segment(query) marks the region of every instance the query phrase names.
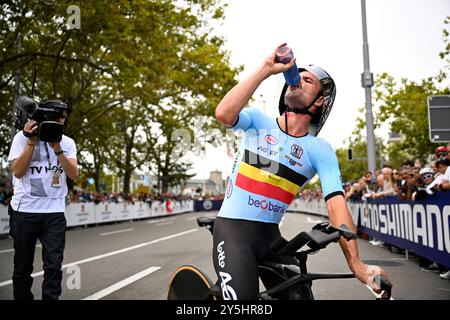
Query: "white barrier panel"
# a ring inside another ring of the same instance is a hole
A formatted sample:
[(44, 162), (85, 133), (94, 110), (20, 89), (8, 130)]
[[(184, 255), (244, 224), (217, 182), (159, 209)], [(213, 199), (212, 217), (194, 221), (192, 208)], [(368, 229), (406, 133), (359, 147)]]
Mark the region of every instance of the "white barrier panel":
[(94, 203), (72, 203), (66, 207), (65, 214), (67, 222), (67, 227), (73, 226), (84, 225), (96, 223), (96, 220)]
[(166, 215), (165, 204), (160, 201), (156, 201), (152, 202), (151, 216), (154, 217), (165, 215)]
[(367, 211), (363, 208), (368, 206), (361, 203), (347, 202), (348, 207), (353, 221), (356, 227), (358, 224), (358, 220), (360, 207), (362, 208), (363, 212)]
[(194, 201), (191, 200), (181, 201), (181, 212), (190, 212), (194, 211)]
[[(90, 203), (73, 203), (66, 206), (65, 215), (68, 227), (98, 223), (102, 223), (138, 219), (175, 214), (186, 212), (192, 212), (194, 209), (194, 203), (191, 199), (186, 201), (176, 201), (169, 203), (169, 212), (167, 209), (166, 202), (162, 203), (158, 201), (153, 202), (151, 208), (145, 202), (136, 202), (135, 204), (123, 203), (102, 203), (98, 204)], [(9, 224), (8, 207), (0, 204), (0, 234), (9, 234)]]
[(96, 223), (102, 223), (117, 221), (116, 210), (112, 209), (115, 208), (117, 204), (113, 203), (100, 203), (102, 204), (95, 205), (95, 219)]
[(151, 216), (154, 217), (168, 215), (181, 213), (194, 211), (194, 200), (187, 200), (185, 201), (171, 201), (167, 202), (155, 201), (152, 204), (151, 212)]
[(0, 204), (0, 234), (8, 234), (9, 232), (9, 223), (8, 206), (7, 206)]
[(151, 216), (151, 210), (148, 204), (143, 202), (138, 202), (135, 204), (134, 213), (134, 219), (138, 219), (147, 218)]
[(171, 212), (174, 214), (183, 212), (182, 211), (181, 206), (181, 202), (177, 201), (175, 202), (170, 202), (172, 203), (172, 207), (173, 211)]
[(116, 204), (116, 211), (117, 215), (116, 217), (116, 221), (121, 221), (128, 220), (132, 219), (132, 210), (133, 206), (132, 204), (124, 203), (118, 203), (120, 204)]
[(324, 216), (328, 216), (328, 214), (325, 201), (323, 199), (319, 200), (315, 199), (309, 199), (305, 200), (301, 199), (295, 199), (288, 208), (287, 211), (300, 212), (310, 213), (317, 214)]
[[(325, 201), (324, 200), (310, 199), (306, 200), (300, 199), (295, 199), (291, 204), (287, 210), (287, 211), (298, 212), (311, 213), (320, 215), (328, 217), (328, 214)], [(364, 203), (346, 202), (353, 221), (355, 225), (358, 225), (358, 220), (360, 211), (360, 207), (363, 213), (363, 218), (367, 216), (367, 202), (365, 205)]]

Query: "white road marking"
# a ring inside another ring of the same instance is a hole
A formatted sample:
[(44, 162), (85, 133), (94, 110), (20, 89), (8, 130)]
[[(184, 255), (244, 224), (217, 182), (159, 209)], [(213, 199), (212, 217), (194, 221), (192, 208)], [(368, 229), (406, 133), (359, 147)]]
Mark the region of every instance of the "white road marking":
[(98, 234), (101, 236), (104, 236), (114, 234), (126, 232), (134, 230), (133, 228), (126, 228), (128, 229), (124, 229), (108, 232)]
[(116, 291), (121, 289), (130, 284), (145, 277), (150, 274), (160, 269), (162, 267), (157, 266), (153, 266), (123, 280), (114, 284), (83, 299), (84, 300), (98, 300)]
[[(1, 250), (0, 253), (0, 254), (3, 253), (14, 252), (14, 251), (13, 247), (12, 249)], [(41, 244), (37, 244), (36, 247), (37, 248), (42, 248), (42, 245)]]
[(165, 225), (170, 224), (171, 224), (175, 221), (166, 221), (168, 222), (163, 222), (155, 224), (157, 226)]
[[(62, 266), (62, 269), (90, 262), (112, 256), (130, 251), (163, 241), (168, 240), (194, 232), (195, 232), (199, 229), (197, 228), (182, 232), (164, 237), (129, 247), (110, 252), (85, 259), (66, 264)], [(0, 282), (0, 287), (6, 286), (12, 284), (12, 279)], [(31, 274), (32, 277), (42, 276), (45, 273), (42, 271)]]
[(148, 224), (152, 224), (159, 223), (163, 221), (174, 221), (175, 219), (176, 218), (172, 218), (168, 219), (156, 219), (145, 222)]

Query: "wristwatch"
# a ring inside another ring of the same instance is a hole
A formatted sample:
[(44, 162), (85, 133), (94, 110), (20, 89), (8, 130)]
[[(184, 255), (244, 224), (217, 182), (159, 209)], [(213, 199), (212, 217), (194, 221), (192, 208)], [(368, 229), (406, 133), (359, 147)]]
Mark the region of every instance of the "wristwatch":
[(54, 152), (56, 156), (58, 156), (64, 153), (64, 152), (62, 149)]

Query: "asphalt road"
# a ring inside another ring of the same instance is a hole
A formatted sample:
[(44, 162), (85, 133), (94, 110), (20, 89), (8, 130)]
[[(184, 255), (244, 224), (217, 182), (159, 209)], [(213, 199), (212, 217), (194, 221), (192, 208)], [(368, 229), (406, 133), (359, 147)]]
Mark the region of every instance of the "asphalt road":
[[(167, 285), (175, 269), (182, 264), (194, 264), (206, 272), (215, 281), (211, 257), (212, 237), (206, 229), (197, 227), (195, 218), (199, 216), (215, 216), (218, 212), (196, 212), (168, 217), (73, 229), (67, 230), (61, 299), (79, 300), (84, 299), (105, 299), (109, 300), (148, 299), (156, 300), (165, 299), (167, 292)], [(388, 272), (394, 285), (393, 294), (394, 299), (429, 299), (450, 300), (450, 281), (439, 278), (438, 274), (420, 271), (417, 257), (410, 256), (407, 261), (404, 255), (393, 254), (386, 248), (372, 246), (365, 240), (359, 239), (359, 246), (361, 259), (371, 264), (378, 264)], [(369, 289), (355, 279), (314, 281), (313, 289), (316, 299), (371, 300), (376, 298)], [(308, 259), (309, 272), (349, 272), (345, 259), (338, 245), (333, 244)], [(12, 300), (12, 290), (13, 246), (12, 239), (3, 236), (0, 240), (0, 300)], [(280, 227), (283, 237), (290, 239), (302, 230), (310, 230), (313, 225), (325, 218), (305, 214), (287, 213)], [(36, 299), (41, 299), (42, 269), (41, 248), (38, 243), (35, 255), (33, 293)]]

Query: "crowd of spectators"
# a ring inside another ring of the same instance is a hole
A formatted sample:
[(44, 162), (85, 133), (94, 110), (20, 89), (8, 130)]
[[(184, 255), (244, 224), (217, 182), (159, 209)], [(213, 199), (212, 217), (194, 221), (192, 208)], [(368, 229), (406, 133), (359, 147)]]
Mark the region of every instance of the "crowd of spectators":
[(191, 200), (194, 198), (189, 195), (176, 195), (170, 192), (166, 193), (158, 193), (154, 192), (148, 193), (131, 193), (127, 194), (122, 192), (110, 192), (108, 193), (92, 192), (86, 189), (80, 190), (75, 189), (70, 191), (68, 195), (68, 199), (69, 203), (88, 202), (92, 202), (96, 204), (105, 203), (122, 203), (124, 202), (132, 204), (136, 202), (146, 202), (151, 206), (152, 202), (157, 201), (165, 202), (166, 200), (177, 201), (187, 200)]
[(445, 192), (450, 191), (450, 145), (438, 147), (435, 152), (435, 159), (425, 166), (418, 161), (405, 160), (400, 168), (396, 169), (386, 164), (381, 170), (376, 170), (374, 174), (369, 171), (365, 172), (363, 176), (356, 181), (346, 183), (344, 187), (345, 191), (345, 196), (347, 200), (365, 200), (369, 198), (374, 199), (389, 196), (397, 196), (401, 199), (411, 200), (411, 201), (423, 199), (433, 195), (438, 192)]
[[(363, 176), (356, 181), (346, 183), (344, 187), (345, 191), (345, 198), (350, 201), (364, 201), (368, 199), (375, 199), (390, 196), (394, 196), (411, 201), (422, 200), (432, 197), (436, 194), (444, 192), (448, 194), (450, 201), (450, 143), (446, 146), (439, 146), (435, 151), (434, 158), (431, 162), (424, 166), (417, 160), (415, 162), (408, 160), (404, 161), (401, 167), (397, 169), (386, 164), (381, 170), (376, 170), (374, 174), (369, 171), (365, 172)], [(440, 273), (440, 277), (450, 281), (450, 271), (437, 263), (424, 258), (420, 258), (420, 265), (425, 272), (435, 272)], [(372, 245), (385, 246), (383, 242), (373, 238), (370, 242)], [(402, 252), (403, 250), (391, 245), (385, 245), (394, 252)]]
[(12, 186), (10, 180), (8, 176), (4, 174), (0, 175), (0, 204), (7, 206), (13, 194), (13, 191)]

